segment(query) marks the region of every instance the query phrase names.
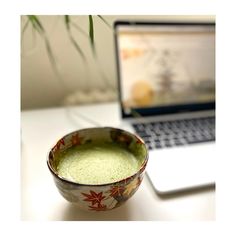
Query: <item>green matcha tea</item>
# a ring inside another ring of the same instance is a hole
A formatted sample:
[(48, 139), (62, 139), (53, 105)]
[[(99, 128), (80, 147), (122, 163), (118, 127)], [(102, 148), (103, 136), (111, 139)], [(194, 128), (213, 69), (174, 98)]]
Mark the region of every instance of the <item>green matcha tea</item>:
[(119, 181), (130, 176), (134, 174), (138, 171), (140, 166), (140, 162), (130, 151), (125, 149), (114, 143), (104, 143), (102, 144), (86, 144), (76, 147), (71, 148), (64, 152), (62, 157), (61, 157), (57, 167), (58, 173), (61, 176), (69, 180), (83, 184), (90, 184), (94, 185), (99, 184), (104, 184)]

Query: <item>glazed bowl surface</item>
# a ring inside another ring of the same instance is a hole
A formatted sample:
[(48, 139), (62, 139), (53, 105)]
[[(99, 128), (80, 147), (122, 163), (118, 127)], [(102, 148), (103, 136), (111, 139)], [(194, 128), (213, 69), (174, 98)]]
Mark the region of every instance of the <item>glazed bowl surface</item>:
[[(125, 202), (132, 197), (134, 193), (138, 190), (144, 176), (145, 169), (148, 161), (148, 150), (143, 140), (136, 135), (117, 128), (107, 127), (99, 127), (97, 128), (88, 128), (75, 131), (66, 135), (59, 140), (57, 142), (50, 151), (47, 157), (47, 164), (56, 185), (60, 193), (66, 200), (79, 206), (80, 208), (91, 211), (106, 211), (120, 206)], [(73, 181), (62, 176), (58, 172), (58, 163), (60, 162), (61, 154), (71, 148), (76, 147), (90, 143), (102, 143), (100, 142), (109, 143), (114, 143), (127, 150), (133, 154), (138, 159), (140, 163), (136, 172), (132, 175), (118, 181), (101, 184), (85, 184)]]

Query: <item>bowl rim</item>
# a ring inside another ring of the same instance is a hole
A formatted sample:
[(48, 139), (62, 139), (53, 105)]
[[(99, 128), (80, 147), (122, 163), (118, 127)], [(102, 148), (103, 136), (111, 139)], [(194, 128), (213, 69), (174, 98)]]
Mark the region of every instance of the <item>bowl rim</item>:
[(108, 129), (119, 130), (123, 132), (127, 133), (132, 136), (133, 136), (144, 145), (146, 152), (146, 156), (145, 154), (144, 160), (138, 171), (134, 174), (118, 181), (102, 184), (86, 184), (80, 183), (70, 180), (67, 179), (61, 176), (57, 173), (54, 170), (50, 164), (49, 160), (51, 155), (52, 155), (52, 150), (55, 146), (57, 144), (54, 144), (48, 153), (46, 163), (47, 161), (47, 165), (50, 171), (53, 175), (55, 177), (63, 182), (67, 182), (66, 183), (78, 186), (85, 186), (90, 187), (88, 186), (96, 187), (103, 186), (116, 185), (120, 184), (124, 182), (126, 183), (128, 180), (133, 179), (138, 175), (139, 175), (145, 170), (149, 157), (149, 152), (147, 147), (145, 143), (142, 138), (141, 138), (137, 135), (128, 131), (118, 128), (117, 128), (106, 126), (102, 127), (93, 127), (76, 130), (65, 135), (59, 139), (59, 140), (64, 138), (77, 132), (89, 130), (94, 129)]

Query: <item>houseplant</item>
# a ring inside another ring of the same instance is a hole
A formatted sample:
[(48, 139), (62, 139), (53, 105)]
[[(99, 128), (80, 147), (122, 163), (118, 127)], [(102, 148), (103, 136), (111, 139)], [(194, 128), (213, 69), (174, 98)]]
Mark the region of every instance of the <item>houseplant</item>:
[[(81, 75), (78, 82), (82, 80), (86, 86), (78, 86), (76, 90), (67, 85), (70, 83), (69, 78), (62, 74), (61, 69), (65, 65), (58, 63), (57, 57), (58, 49), (52, 44), (51, 40), (53, 35), (47, 31), (47, 22), (41, 21), (42, 16), (30, 15), (22, 16), (22, 45), (24, 45), (24, 38), (27, 32), (28, 36), (30, 31), (44, 44), (45, 50), (55, 76), (61, 84), (67, 95), (61, 103), (68, 104), (76, 104), (107, 101), (116, 99), (116, 92), (114, 84), (110, 80), (104, 70), (104, 65), (102, 66), (99, 60), (97, 51), (96, 38), (100, 31), (94, 26), (94, 21), (98, 22), (105, 27), (112, 33), (111, 26), (105, 18), (99, 15), (94, 16), (90, 15), (86, 16), (82, 16), (84, 21), (87, 21), (88, 28), (84, 29), (81, 26), (81, 22), (74, 16), (65, 15), (61, 16), (58, 16), (58, 24), (63, 25), (63, 33), (73, 48), (75, 53), (77, 54), (78, 66), (82, 67), (84, 71), (87, 71), (87, 79)], [(91, 82), (97, 79), (92, 75), (90, 66), (91, 62), (91, 56), (92, 58), (92, 63), (96, 65), (96, 76), (99, 77), (100, 83), (102, 88), (92, 88)], [(81, 45), (81, 39), (88, 42), (89, 49), (84, 50), (84, 45)]]

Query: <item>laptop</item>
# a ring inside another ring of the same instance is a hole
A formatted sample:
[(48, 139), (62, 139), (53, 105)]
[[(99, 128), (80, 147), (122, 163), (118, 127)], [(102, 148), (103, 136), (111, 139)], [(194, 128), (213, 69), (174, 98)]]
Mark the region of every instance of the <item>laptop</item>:
[(120, 127), (138, 134), (145, 142), (149, 150), (149, 162), (147, 166), (147, 174), (154, 188), (159, 194), (163, 194), (215, 185), (215, 159), (216, 155), (215, 140), (215, 22), (162, 22), (116, 21), (114, 24), (115, 46), (119, 91), (119, 100), (122, 122)]

